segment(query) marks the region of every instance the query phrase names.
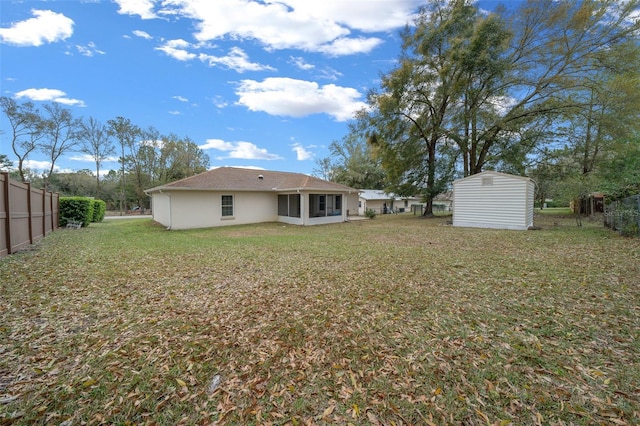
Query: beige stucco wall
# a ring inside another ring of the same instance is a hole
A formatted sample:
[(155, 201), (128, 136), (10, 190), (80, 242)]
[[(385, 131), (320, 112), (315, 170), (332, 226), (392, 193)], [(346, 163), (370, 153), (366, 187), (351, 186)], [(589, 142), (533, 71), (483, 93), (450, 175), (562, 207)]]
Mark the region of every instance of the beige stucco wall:
[(171, 222), (170, 219), (170, 198), (169, 194), (165, 193), (153, 193), (151, 199), (152, 197), (151, 203), (153, 219), (157, 222), (165, 226), (165, 227), (169, 227)]
[[(355, 214), (357, 210), (358, 194), (344, 195), (342, 215), (309, 218), (309, 193), (301, 193), (301, 218), (287, 217), (278, 216), (278, 210), (277, 193), (252, 192), (225, 192), (197, 191), (175, 191), (152, 194), (152, 204), (154, 220), (173, 230), (202, 228), (277, 221), (299, 225), (311, 225), (342, 222), (347, 220), (346, 210), (350, 208), (350, 214)], [(232, 195), (234, 199), (234, 213), (232, 217), (222, 217), (221, 195)]]
[(358, 206), (359, 198), (359, 194), (357, 193), (350, 193), (352, 194), (345, 195), (346, 201), (345, 205), (351, 216), (360, 215)]
[[(175, 230), (214, 227), (273, 221), (277, 221), (277, 195), (269, 193), (249, 192), (235, 192), (187, 191), (172, 191), (170, 197), (170, 203), (162, 202), (162, 196), (167, 197), (166, 194), (153, 193), (153, 212), (155, 220), (170, 228)], [(221, 195), (231, 195), (235, 198), (233, 202), (234, 212), (232, 217), (222, 217)]]
[(369, 200), (361, 199), (361, 206), (359, 210), (359, 215), (365, 215), (367, 209), (375, 210), (376, 214), (383, 214), (383, 206), (386, 201), (388, 207), (390, 207), (390, 200)]

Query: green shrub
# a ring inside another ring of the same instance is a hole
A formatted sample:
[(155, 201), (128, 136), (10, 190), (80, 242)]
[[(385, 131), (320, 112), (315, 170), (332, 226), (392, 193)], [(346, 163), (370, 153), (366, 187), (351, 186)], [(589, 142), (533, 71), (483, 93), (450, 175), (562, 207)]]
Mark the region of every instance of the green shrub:
[(106, 210), (106, 202), (102, 200), (97, 199), (93, 199), (93, 215), (92, 222), (102, 222), (105, 216)]
[(372, 219), (376, 217), (376, 213), (375, 210), (371, 209), (367, 209), (365, 212), (365, 216), (370, 219)]
[(68, 221), (75, 221), (82, 222), (82, 227), (87, 227), (93, 219), (94, 209), (93, 199), (88, 197), (60, 197), (60, 226), (65, 227)]

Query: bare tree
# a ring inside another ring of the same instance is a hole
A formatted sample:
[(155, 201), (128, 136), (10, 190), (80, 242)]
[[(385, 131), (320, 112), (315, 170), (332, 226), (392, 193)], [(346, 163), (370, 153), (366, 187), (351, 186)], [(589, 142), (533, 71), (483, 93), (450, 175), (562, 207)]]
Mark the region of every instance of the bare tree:
[(120, 163), (121, 161), (121, 183), (120, 206), (120, 215), (123, 215), (126, 205), (126, 174), (127, 154), (126, 149), (130, 154), (135, 146), (136, 140), (141, 134), (141, 129), (130, 121), (130, 119), (119, 116), (114, 119), (107, 121), (108, 131), (108, 135), (117, 138), (121, 151)]
[(48, 117), (44, 121), (44, 129), (45, 137), (39, 147), (42, 152), (47, 155), (50, 162), (49, 168), (44, 181), (45, 190), (47, 189), (49, 180), (54, 170), (56, 161), (64, 154), (75, 149), (78, 143), (81, 132), (81, 120), (73, 118), (70, 110), (61, 107), (56, 103), (44, 105), (44, 110), (48, 113)]
[(102, 163), (115, 154), (115, 148), (111, 141), (108, 131), (108, 127), (102, 124), (97, 120), (91, 117), (87, 120), (82, 122), (82, 133), (81, 152), (82, 152), (92, 157), (96, 168), (96, 197), (100, 197), (100, 172)]
[(11, 128), (11, 144), (12, 150), (18, 161), (17, 167), (19, 176), (22, 182), (26, 182), (24, 163), (33, 152), (37, 150), (38, 146), (38, 141), (43, 137), (44, 133), (43, 123), (37, 110), (31, 102), (27, 102), (23, 104), (19, 104), (13, 99), (6, 97), (0, 97), (0, 106), (7, 117)]

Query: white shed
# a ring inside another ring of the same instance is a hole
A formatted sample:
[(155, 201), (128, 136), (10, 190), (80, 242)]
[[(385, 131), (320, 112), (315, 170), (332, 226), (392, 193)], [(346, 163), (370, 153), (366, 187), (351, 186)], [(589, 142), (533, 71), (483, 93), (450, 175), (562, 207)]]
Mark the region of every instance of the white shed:
[(491, 171), (487, 171), (454, 181), (453, 186), (453, 226), (522, 230), (526, 230), (533, 225), (534, 199), (535, 185), (533, 179)]

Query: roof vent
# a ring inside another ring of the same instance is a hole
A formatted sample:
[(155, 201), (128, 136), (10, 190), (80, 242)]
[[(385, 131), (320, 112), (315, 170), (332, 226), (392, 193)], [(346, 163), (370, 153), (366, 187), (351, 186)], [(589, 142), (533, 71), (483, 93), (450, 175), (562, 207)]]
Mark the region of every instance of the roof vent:
[(260, 180), (264, 179), (264, 177), (261, 173), (259, 176), (258, 174), (258, 179), (262, 179)]

